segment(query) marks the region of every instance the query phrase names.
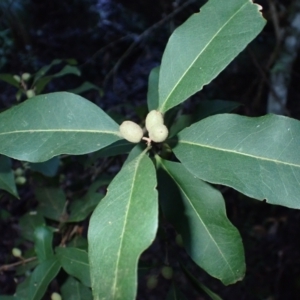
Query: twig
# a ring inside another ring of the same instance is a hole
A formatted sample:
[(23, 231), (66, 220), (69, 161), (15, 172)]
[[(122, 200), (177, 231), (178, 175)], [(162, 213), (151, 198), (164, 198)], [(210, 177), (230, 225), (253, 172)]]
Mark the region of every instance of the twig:
[(125, 52), (119, 59), (112, 69), (109, 71), (104, 80), (104, 84), (103, 85), (105, 86), (113, 74), (115, 74), (118, 69), (123, 62), (126, 58), (137, 45), (141, 42), (143, 38), (149, 34), (152, 31), (156, 29), (166, 22), (172, 18), (186, 7), (195, 1), (196, 0), (190, 0), (188, 1), (187, 1), (168, 15), (163, 19), (156, 23), (151, 26), (138, 36)]
[(24, 259), (22, 260), (11, 264), (0, 266), (0, 272), (6, 271), (10, 269), (18, 266), (24, 264), (28, 263), (37, 259), (37, 257), (30, 257), (32, 258)]

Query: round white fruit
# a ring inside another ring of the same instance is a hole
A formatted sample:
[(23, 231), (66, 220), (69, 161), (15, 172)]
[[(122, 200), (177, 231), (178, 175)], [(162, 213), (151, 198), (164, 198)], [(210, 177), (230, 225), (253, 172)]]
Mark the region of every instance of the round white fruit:
[(162, 124), (152, 126), (149, 130), (149, 138), (153, 141), (157, 143), (159, 143), (165, 141), (168, 135), (168, 130), (166, 126)]
[(146, 128), (148, 131), (150, 130), (152, 126), (161, 124), (161, 126), (164, 122), (164, 121), (162, 113), (156, 110), (151, 110), (146, 117), (145, 124)]
[(140, 142), (143, 136), (143, 131), (141, 127), (137, 124), (131, 121), (125, 121), (120, 125), (119, 129), (122, 137), (128, 141), (133, 143), (137, 143)]
[(15, 257), (21, 257), (22, 255), (22, 251), (18, 248), (13, 248), (12, 251), (12, 255)]
[(51, 294), (51, 300), (62, 300), (62, 298), (60, 294), (55, 292)]

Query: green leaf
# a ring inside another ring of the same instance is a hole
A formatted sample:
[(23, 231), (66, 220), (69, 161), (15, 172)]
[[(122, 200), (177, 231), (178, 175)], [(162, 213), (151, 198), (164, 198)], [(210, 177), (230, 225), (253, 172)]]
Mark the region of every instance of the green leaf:
[(65, 221), (66, 217), (66, 200), (64, 192), (59, 188), (49, 187), (40, 187), (35, 189), (35, 194), (37, 199), (39, 203), (37, 210), (40, 213), (45, 217), (56, 221), (61, 222)]
[(46, 291), (48, 286), (52, 280), (56, 277), (61, 267), (59, 261), (54, 257), (50, 259), (43, 262), (37, 266), (31, 275), (29, 288), (29, 292), (28, 299), (33, 300), (38, 300), (43, 299), (43, 297)]
[(213, 183), (222, 184), (233, 188), (250, 197), (260, 200), (266, 199), (269, 203), (282, 205), (292, 208), (300, 208), (299, 194), (300, 190), (300, 157), (299, 153), (300, 141), (300, 121), (281, 116), (272, 115), (256, 118), (252, 118), (231, 114), (224, 114), (210, 117), (203, 120), (182, 131), (178, 136), (178, 142), (174, 149), (175, 155), (191, 173), (203, 180)]
[(60, 261), (61, 265), (63, 268), (68, 274), (73, 276), (80, 280), (84, 285), (90, 287), (91, 285), (90, 275), (90, 271), (88, 259), (88, 253), (84, 250), (76, 248), (72, 248), (68, 247), (67, 248), (57, 247), (56, 252)]
[(21, 160), (33, 162), (38, 162), (45, 161), (60, 154), (83, 154), (95, 151), (105, 147), (122, 138), (118, 137), (119, 126), (96, 105), (77, 95), (64, 92), (51, 93), (51, 94), (36, 96), (0, 114), (0, 153)]
[(159, 163), (167, 174), (163, 174), (160, 170), (159, 185), (159, 190), (163, 211), (166, 217), (175, 227), (182, 236), (184, 245), (191, 258), (201, 267), (212, 276), (218, 278), (226, 285), (234, 283), (243, 278), (245, 271), (244, 253), (241, 238), (237, 229), (231, 224), (226, 215), (225, 203), (221, 193), (206, 183), (196, 178), (190, 173), (179, 163), (170, 162), (157, 158)]
[(79, 222), (84, 220), (91, 214), (103, 197), (103, 195), (99, 193), (95, 193), (95, 194), (85, 199), (78, 199), (73, 201), (70, 206), (70, 214), (67, 220), (67, 222)]
[(212, 291), (202, 283), (195, 278), (187, 269), (183, 264), (180, 264), (182, 269), (183, 270), (185, 274), (188, 279), (192, 284), (198, 291), (203, 291), (213, 300), (222, 300), (222, 298), (220, 297)]
[(88, 247), (88, 243), (86, 238), (78, 235), (77, 235), (66, 245), (69, 247), (73, 247), (78, 248), (84, 250), (86, 250), (87, 252)]
[(176, 287), (174, 283), (172, 283), (170, 290), (169, 290), (167, 295), (166, 300), (186, 300), (186, 299), (177, 287)]
[(61, 286), (61, 291), (62, 297), (63, 299), (74, 300), (93, 300), (91, 290), (72, 277), (70, 276), (69, 276), (65, 283)]
[(39, 263), (40, 262), (36, 259), (33, 260), (29, 262), (26, 262), (26, 264), (18, 265), (20, 266), (16, 267), (15, 272), (16, 270), (16, 275), (18, 276), (22, 275), (29, 274), (31, 270), (35, 268)]
[(259, 10), (260, 7), (248, 0), (229, 0), (231, 1), (209, 0), (201, 9), (200, 13), (195, 14), (188, 19), (185, 23), (175, 30), (170, 38), (163, 55), (159, 78), (159, 110), (163, 113), (182, 102), (198, 91), (212, 80), (245, 48), (247, 44), (257, 36), (264, 26), (266, 21), (263, 19)]
[(92, 287), (95, 300), (102, 299), (135, 299), (137, 286), (137, 266), (139, 257), (144, 250), (151, 244), (155, 237), (158, 223), (158, 209), (155, 170), (153, 163), (144, 152), (135, 159), (127, 163), (116, 176), (109, 186), (107, 195), (98, 205), (91, 218), (88, 234), (89, 248), (89, 257), (91, 272)]
[(15, 294), (11, 296), (2, 296), (1, 294), (1, 300), (27, 300), (28, 298), (28, 293), (30, 281), (30, 276), (24, 279), (24, 281), (18, 284), (17, 287)]
[(56, 74), (43, 77), (36, 81), (35, 86), (35, 90), (36, 94), (40, 94), (42, 92), (49, 82), (55, 78), (61, 77), (67, 75), (74, 74), (72, 75), (80, 76), (80, 71), (78, 68), (78, 67), (67, 65), (62, 69), (62, 70), (57, 73)]
[(69, 90), (68, 91), (68, 92), (76, 94), (81, 94), (87, 91), (92, 90), (102, 91), (99, 87), (91, 83), (86, 81), (87, 82), (82, 83), (79, 87)]
[(34, 236), (35, 251), (37, 255), (39, 261), (42, 262), (53, 257), (53, 250), (52, 245), (53, 237), (53, 233), (48, 227), (44, 226), (40, 226), (36, 228), (35, 227)]
[(35, 85), (35, 84), (41, 77), (45, 76), (46, 73), (54, 66), (61, 63), (63, 61), (60, 59), (54, 59), (50, 64), (42, 67), (34, 76), (34, 80), (33, 85)]
[(19, 221), (19, 226), (21, 231), (21, 235), (26, 239), (30, 241), (34, 241), (34, 229), (40, 226), (45, 225), (45, 221), (42, 215), (37, 213), (38, 212), (29, 212), (21, 217)]
[(85, 220), (92, 212), (99, 203), (103, 197), (103, 194), (102, 194), (96, 191), (100, 188), (100, 187), (108, 184), (106, 178), (105, 179), (103, 175), (102, 177), (91, 184), (87, 192), (81, 199), (77, 199), (73, 201), (72, 202), (69, 208), (70, 212), (67, 222), (79, 222)]
[(0, 80), (4, 81), (17, 88), (20, 88), (20, 83), (15, 80), (12, 74), (0, 74)]
[(149, 76), (148, 85), (147, 102), (149, 111), (154, 110), (158, 108), (159, 96), (158, 90), (159, 78), (159, 74), (160, 68), (159, 66), (152, 69)]
[(1, 155), (0, 156), (0, 189), (2, 189), (8, 192), (14, 196), (18, 198), (19, 198), (15, 183), (14, 176), (13, 172), (11, 168), (11, 161), (8, 157)]
[(58, 157), (54, 157), (49, 160), (41, 163), (31, 163), (29, 164), (31, 169), (34, 171), (38, 172), (48, 177), (54, 177), (56, 174), (58, 170), (60, 162), (60, 160)]

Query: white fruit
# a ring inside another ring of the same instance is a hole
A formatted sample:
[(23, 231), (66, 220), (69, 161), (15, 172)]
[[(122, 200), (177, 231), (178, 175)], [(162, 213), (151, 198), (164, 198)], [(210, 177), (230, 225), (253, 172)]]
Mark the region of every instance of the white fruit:
[(55, 292), (51, 294), (51, 300), (62, 300), (62, 298), (60, 294)]
[(152, 126), (160, 124), (162, 125), (164, 122), (162, 113), (156, 110), (153, 110), (149, 112), (146, 118), (145, 123), (146, 129), (149, 131)]
[(35, 91), (31, 89), (26, 91), (26, 95), (28, 99), (34, 97), (35, 95)]
[(23, 73), (22, 76), (22, 80), (26, 81), (30, 79), (31, 75), (28, 73)]
[(159, 143), (165, 141), (168, 135), (168, 130), (166, 126), (162, 124), (152, 126), (149, 130), (149, 138), (153, 141)]
[(140, 142), (143, 136), (143, 131), (141, 127), (137, 124), (131, 121), (125, 121), (120, 125), (119, 129), (122, 137), (128, 141), (133, 143), (137, 143)]
[(12, 255), (15, 257), (21, 257), (22, 255), (22, 251), (18, 248), (13, 248), (12, 251)]

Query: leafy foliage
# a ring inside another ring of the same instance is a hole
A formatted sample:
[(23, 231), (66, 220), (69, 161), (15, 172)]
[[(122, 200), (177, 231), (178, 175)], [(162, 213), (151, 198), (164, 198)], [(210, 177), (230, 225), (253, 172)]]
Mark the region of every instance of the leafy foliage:
[[(53, 178), (47, 182), (37, 175), (38, 186), (35, 190), (35, 196), (38, 201), (36, 210), (23, 216), (19, 222), (22, 237), (34, 243), (34, 249), (25, 256), (36, 262), (22, 272), (28, 276), (16, 291), (17, 299), (26, 299), (25, 294), (31, 299), (42, 299), (50, 283), (63, 268), (64, 278), (61, 289), (63, 297), (72, 299), (134, 299), (137, 293), (138, 263), (142, 254), (154, 241), (159, 228), (159, 217), (164, 218), (181, 234), (185, 249), (194, 262), (212, 276), (217, 278), (227, 285), (242, 280), (245, 273), (245, 262), (243, 246), (239, 232), (228, 219), (222, 194), (207, 182), (226, 185), (254, 198), (293, 208), (299, 208), (298, 200), (300, 176), (300, 161), (298, 156), (300, 123), (289, 118), (272, 115), (256, 118), (243, 117), (229, 113), (238, 104), (219, 100), (199, 104), (192, 115), (181, 115), (177, 109), (170, 110), (187, 99), (211, 81), (259, 34), (265, 23), (257, 5), (248, 0), (210, 0), (203, 7), (200, 13), (193, 15), (171, 35), (162, 59), (162, 64), (150, 72), (147, 104), (150, 111), (156, 109), (165, 115), (165, 125), (170, 127), (169, 139), (156, 140), (150, 136), (154, 125), (147, 129), (149, 134), (142, 139), (146, 142), (135, 146), (123, 140), (119, 132), (119, 125), (100, 108), (82, 97), (68, 92), (58, 92), (36, 96), (0, 114), (0, 152), (1, 156), (0, 187), (17, 197), (17, 194), (9, 158), (38, 164), (30, 164), (28, 168)], [(62, 154), (69, 159), (69, 155), (81, 155), (96, 152), (91, 156), (80, 157), (84, 165), (92, 165), (100, 156), (105, 158), (129, 153), (128, 158), (114, 178), (98, 178), (85, 195), (78, 189), (79, 196), (69, 195), (59, 188), (56, 175), (59, 171), (60, 161), (55, 157)], [(62, 62), (55, 59), (51, 64), (40, 69), (32, 78), (32, 93), (40, 93), (52, 79), (68, 74), (81, 75), (72, 60), (56, 74), (49, 75), (50, 68)], [(221, 298), (192, 276), (186, 267), (181, 268), (197, 290), (202, 290), (213, 299)], [(18, 88), (28, 76), (19, 77), (2, 74), (1, 79)], [(185, 299), (176, 286), (172, 285), (167, 299)], [(88, 240), (84, 237), (82, 226), (92, 212), (88, 228)], [(78, 93), (94, 87), (91, 83), (77, 88)], [(63, 239), (54, 239), (56, 232), (63, 233)], [(158, 282), (154, 274), (152, 278), (152, 287)], [(109, 183), (105, 197), (103, 187)], [(19, 92), (30, 92), (22, 87)], [(159, 216), (159, 202), (162, 211)]]

